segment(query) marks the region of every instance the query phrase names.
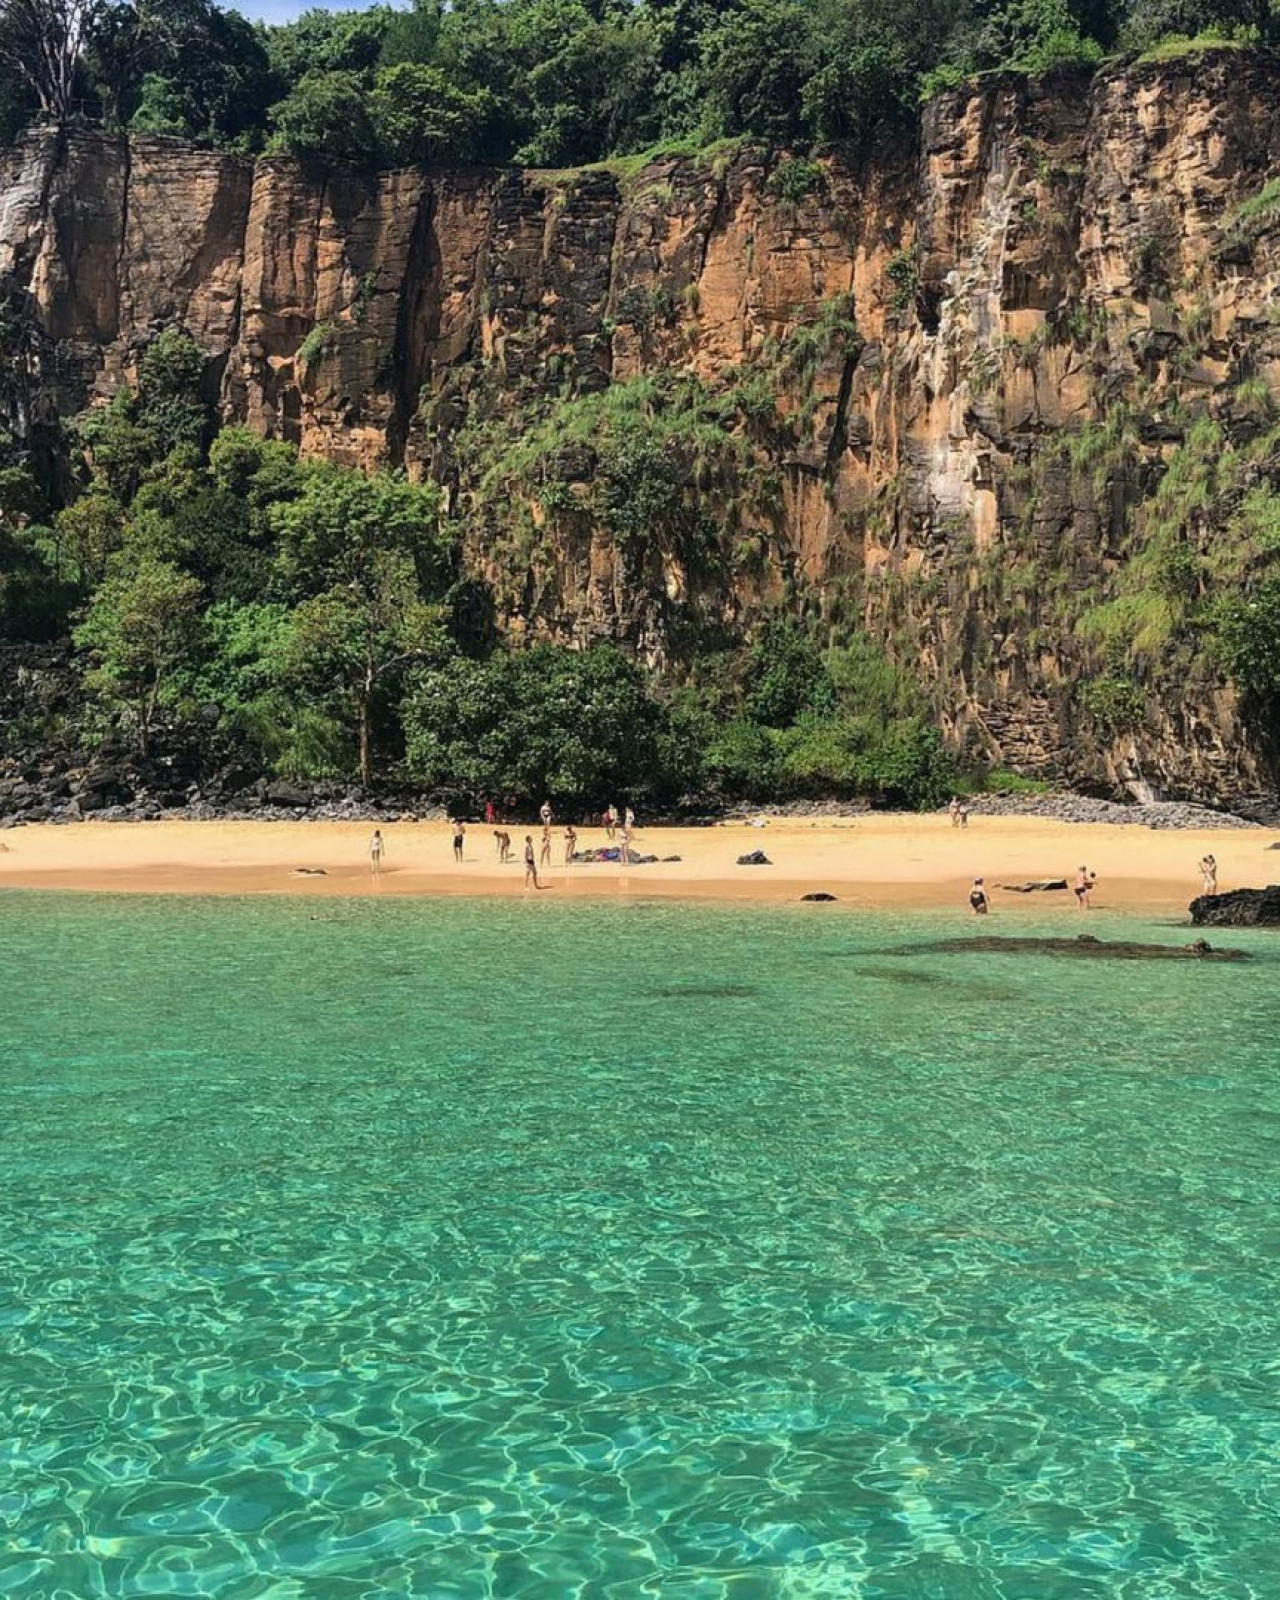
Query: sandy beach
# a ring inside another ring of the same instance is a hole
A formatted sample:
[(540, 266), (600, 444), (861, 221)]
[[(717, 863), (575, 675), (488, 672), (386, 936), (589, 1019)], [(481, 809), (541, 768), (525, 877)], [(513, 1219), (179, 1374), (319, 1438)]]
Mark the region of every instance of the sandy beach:
[[(1094, 908), (1179, 915), (1201, 888), (1196, 862), (1208, 851), (1218, 857), (1220, 890), (1280, 880), (1280, 854), (1267, 855), (1275, 836), (1267, 829), (1159, 831), (1133, 826), (1066, 824), (1033, 817), (972, 818), (967, 830), (954, 829), (946, 816), (876, 814), (837, 819), (766, 819), (763, 826), (735, 823), (696, 828), (638, 828), (634, 850), (679, 860), (624, 868), (616, 863), (563, 865), (563, 830), (554, 828), (555, 854), (540, 897), (552, 902), (575, 896), (650, 896), (778, 902), (825, 890), (852, 907), (963, 906), (973, 877), (985, 877), (995, 913), (1076, 909), (1069, 891), (1020, 894), (997, 886), (1072, 875), (1083, 862), (1099, 874)], [(497, 858), (491, 829), (469, 827), (462, 864), (454, 862), (448, 823), (384, 823), (386, 855), (380, 878), (372, 878), (367, 851), (372, 824), (177, 820), (130, 824), (40, 825), (6, 831), (0, 841), (0, 887), (137, 893), (352, 895), (477, 895), (526, 893), (520, 856), (527, 827), (510, 826), (515, 859), (504, 865)], [(606, 844), (603, 830), (581, 828), (579, 849)], [(737, 857), (761, 848), (770, 866), (737, 866)]]

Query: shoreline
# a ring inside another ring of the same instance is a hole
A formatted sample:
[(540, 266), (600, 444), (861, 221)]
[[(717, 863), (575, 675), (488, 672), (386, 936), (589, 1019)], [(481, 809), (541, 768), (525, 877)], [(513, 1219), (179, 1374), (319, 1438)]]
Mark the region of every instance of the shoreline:
[[(1196, 863), (1208, 851), (1218, 857), (1220, 891), (1280, 879), (1280, 854), (1268, 858), (1268, 829), (1140, 830), (1129, 825), (1062, 822), (1038, 817), (974, 815), (968, 829), (955, 829), (944, 814), (857, 813), (841, 818), (766, 818), (763, 827), (735, 821), (691, 828), (638, 828), (633, 847), (639, 852), (682, 859), (651, 864), (581, 863), (563, 866), (563, 828), (553, 827), (553, 862), (542, 890), (525, 889), (521, 853), (526, 832), (539, 842), (538, 827), (509, 827), (516, 860), (498, 863), (490, 828), (469, 826), (462, 865), (452, 860), (452, 827), (442, 822), (381, 824), (388, 854), (380, 877), (371, 874), (367, 852), (372, 826), (365, 822), (181, 821), (35, 824), (5, 833), (0, 854), (0, 889), (132, 894), (456, 897), (522, 896), (550, 902), (590, 898), (649, 898), (771, 903), (795, 902), (808, 893), (833, 893), (838, 906), (869, 909), (944, 908), (964, 911), (973, 878), (984, 877), (995, 915), (1060, 912), (1080, 920), (1070, 890), (1015, 892), (999, 885), (1072, 876), (1082, 862), (1100, 874), (1094, 910), (1182, 917), (1201, 888)], [(579, 828), (578, 849), (607, 844), (600, 828)], [(737, 856), (763, 849), (771, 866), (738, 866)]]

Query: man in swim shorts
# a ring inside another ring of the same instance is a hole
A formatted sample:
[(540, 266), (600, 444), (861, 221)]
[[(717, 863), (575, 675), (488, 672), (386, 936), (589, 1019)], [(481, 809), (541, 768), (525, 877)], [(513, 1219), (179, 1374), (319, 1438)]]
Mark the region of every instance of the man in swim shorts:
[(463, 861), (463, 849), (465, 834), (465, 823), (459, 819), (454, 821), (453, 830), (453, 851), (455, 859), (459, 864)]
[(525, 879), (525, 888), (529, 887), (531, 882), (535, 890), (539, 887), (535, 854), (532, 836), (527, 834), (524, 849)]
[(1087, 911), (1090, 907), (1090, 894), (1097, 881), (1097, 874), (1082, 865), (1078, 871), (1076, 882), (1073, 890), (1079, 911)]

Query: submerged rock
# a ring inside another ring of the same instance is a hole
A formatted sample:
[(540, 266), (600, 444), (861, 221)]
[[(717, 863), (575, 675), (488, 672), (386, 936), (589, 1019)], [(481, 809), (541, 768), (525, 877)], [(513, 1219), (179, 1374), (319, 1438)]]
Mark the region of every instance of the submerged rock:
[(1190, 911), (1193, 924), (1200, 926), (1229, 926), (1233, 927), (1280, 926), (1280, 885), (1273, 885), (1263, 888), (1245, 888), (1219, 894), (1198, 896), (1191, 904)]
[(1105, 941), (1087, 933), (1073, 938), (1035, 937), (987, 935), (943, 940), (921, 945), (899, 947), (882, 954), (901, 956), (987, 952), (1010, 954), (1047, 954), (1086, 959), (1200, 961), (1233, 962), (1251, 959), (1248, 952), (1231, 949), (1215, 949), (1202, 939), (1187, 946), (1178, 947), (1123, 940)]

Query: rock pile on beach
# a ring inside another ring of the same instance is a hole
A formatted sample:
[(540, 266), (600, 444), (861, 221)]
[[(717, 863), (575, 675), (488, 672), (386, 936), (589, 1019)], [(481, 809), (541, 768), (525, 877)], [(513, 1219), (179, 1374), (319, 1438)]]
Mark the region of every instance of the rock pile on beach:
[(288, 821), (309, 820), (387, 822), (444, 820), (448, 809), (414, 792), (393, 792), (371, 797), (343, 784), (261, 780), (241, 788), (216, 783), (205, 787), (166, 782), (164, 773), (141, 773), (125, 765), (108, 765), (64, 772), (27, 769), (0, 774), (0, 829), (38, 822), (69, 823), (84, 820), (134, 822), (161, 818)]
[(1187, 802), (1162, 802), (1147, 804), (1125, 804), (1084, 796), (1063, 793), (1037, 796), (975, 796), (968, 803), (971, 820), (983, 816), (1033, 816), (1061, 822), (1128, 825), (1173, 830), (1256, 827), (1277, 819), (1280, 813), (1258, 801), (1258, 815), (1250, 816), (1219, 811)]

